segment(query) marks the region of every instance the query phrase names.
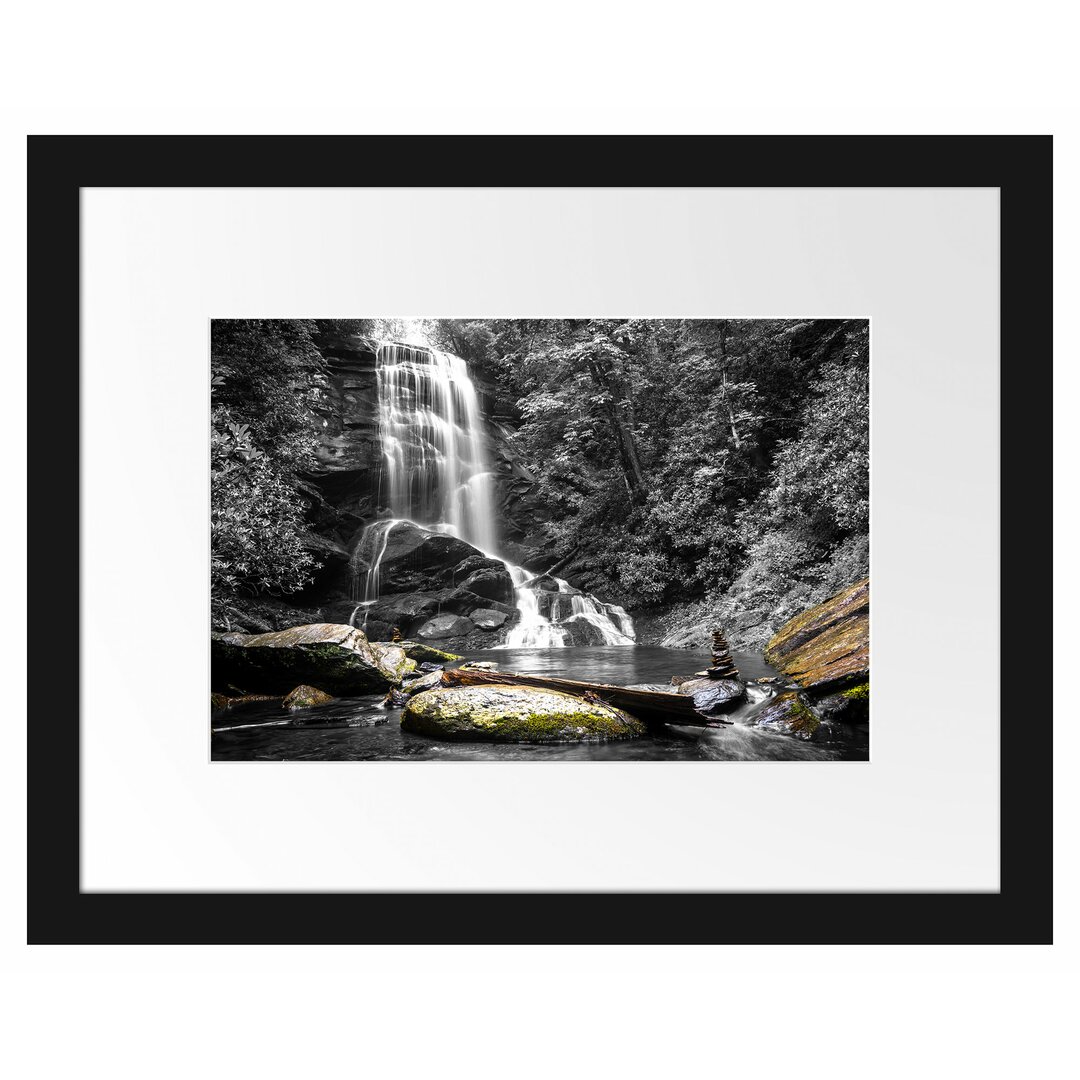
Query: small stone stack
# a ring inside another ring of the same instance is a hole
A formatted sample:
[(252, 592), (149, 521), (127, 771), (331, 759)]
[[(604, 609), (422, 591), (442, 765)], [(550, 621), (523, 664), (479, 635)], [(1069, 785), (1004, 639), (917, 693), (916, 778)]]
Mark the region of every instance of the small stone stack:
[(736, 680), (740, 678), (738, 670), (732, 658), (727, 640), (721, 630), (717, 629), (713, 632), (711, 657), (713, 665), (707, 671), (708, 677), (714, 679), (732, 679)]

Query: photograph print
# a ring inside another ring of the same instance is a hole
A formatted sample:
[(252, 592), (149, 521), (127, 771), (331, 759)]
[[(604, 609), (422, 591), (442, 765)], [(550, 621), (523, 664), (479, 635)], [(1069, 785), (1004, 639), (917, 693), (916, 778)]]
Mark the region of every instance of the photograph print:
[(294, 320), (220, 319), (211, 321), (211, 758), (215, 761), (867, 761), (869, 754), (869, 323), (866, 319), (607, 319), (359, 318)]

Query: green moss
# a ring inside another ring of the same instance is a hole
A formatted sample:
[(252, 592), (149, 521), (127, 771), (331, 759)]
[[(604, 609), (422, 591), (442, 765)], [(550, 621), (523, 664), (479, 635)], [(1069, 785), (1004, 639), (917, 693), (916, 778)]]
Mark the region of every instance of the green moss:
[(406, 676), (415, 672), (417, 666), (415, 661), (409, 658), (399, 645), (382, 643), (370, 643), (368, 647), (372, 659), (381, 671), (390, 679), (393, 684), (400, 684)]
[(821, 604), (792, 618), (768, 643), (764, 653), (766, 661), (790, 677), (802, 687), (820, 693), (830, 686), (840, 686), (857, 679), (866, 679), (869, 666), (869, 582), (864, 579)]
[(331, 703), (335, 700), (332, 696), (317, 688), (309, 685), (300, 685), (295, 688), (284, 698), (283, 707), (289, 710), (320, 706)]
[(238, 635), (212, 637), (212, 661), (215, 685), (223, 690), (228, 683), (260, 690), (287, 692), (300, 683), (315, 685), (337, 695), (384, 691), (415, 670), (416, 664), (394, 646), (376, 647), (367, 642), (360, 631), (334, 625), (314, 625), (266, 635), (252, 636)]
[(759, 715), (755, 722), (760, 726), (786, 732), (804, 739), (811, 739), (821, 722), (821, 717), (803, 702), (795, 692), (787, 691), (777, 696)]
[(869, 683), (862, 683), (841, 692), (841, 696), (848, 700), (861, 702), (869, 700)]
[(787, 725), (792, 732), (808, 739), (815, 732), (821, 721), (820, 717), (796, 698), (791, 704), (787, 720)]
[(561, 692), (505, 686), (431, 689), (411, 699), (402, 713), (402, 726), (407, 730), (437, 738), (502, 742), (541, 743), (591, 741), (628, 738), (643, 734), (645, 729), (639, 720), (611, 706), (590, 702)]
[(402, 649), (408, 657), (414, 661), (440, 663), (446, 663), (463, 659), (459, 655), (450, 653), (425, 644), (409, 641), (392, 643)]

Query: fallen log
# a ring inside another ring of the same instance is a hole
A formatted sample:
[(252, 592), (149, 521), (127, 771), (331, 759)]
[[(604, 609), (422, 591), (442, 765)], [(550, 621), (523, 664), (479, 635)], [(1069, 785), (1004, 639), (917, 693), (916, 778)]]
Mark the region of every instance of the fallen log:
[(692, 697), (683, 694), (629, 689), (617, 686), (553, 677), (469, 669), (451, 669), (443, 672), (442, 681), (443, 686), (496, 685), (522, 686), (560, 691), (581, 697), (591, 697), (618, 708), (624, 709), (642, 721), (651, 722), (704, 725), (708, 720), (694, 708)]

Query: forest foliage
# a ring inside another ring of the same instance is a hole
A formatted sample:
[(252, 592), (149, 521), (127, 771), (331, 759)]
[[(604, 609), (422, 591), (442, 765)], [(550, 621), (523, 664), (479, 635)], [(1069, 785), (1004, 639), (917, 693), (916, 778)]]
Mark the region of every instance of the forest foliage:
[[(513, 432), (514, 455), (535, 481), (528, 493), (550, 563), (570, 567), (577, 585), (634, 609), (699, 601), (721, 608), (729, 597), (776, 614), (858, 579), (868, 568), (869, 326), (863, 320), (427, 320), (422, 326), (431, 343), (465, 358), (493, 410)], [(398, 324), (369, 321), (218, 320), (212, 331), (213, 574), (215, 592), (288, 595), (310, 582), (315, 563), (303, 544), (302, 474), (312, 465), (315, 439), (309, 408), (323, 363), (315, 342), (324, 333), (393, 336)]]
[(635, 607), (705, 598), (714, 605), (735, 588), (745, 603), (778, 610), (783, 597), (816, 598), (865, 574), (868, 563), (869, 325), (861, 320), (610, 320), (441, 320), (432, 327), (441, 345), (459, 353), (492, 382), (500, 410), (517, 419), (515, 449), (536, 480), (534, 492), (553, 556), (575, 567), (589, 589)]
[(305, 524), (301, 477), (312, 467), (317, 440), (309, 408), (316, 394), (316, 379), (326, 368), (313, 339), (319, 332), (365, 332), (369, 325), (365, 321), (261, 320), (213, 320), (211, 332), (211, 589), (215, 604), (230, 594), (282, 596), (297, 592), (310, 582), (318, 564), (304, 544)]

